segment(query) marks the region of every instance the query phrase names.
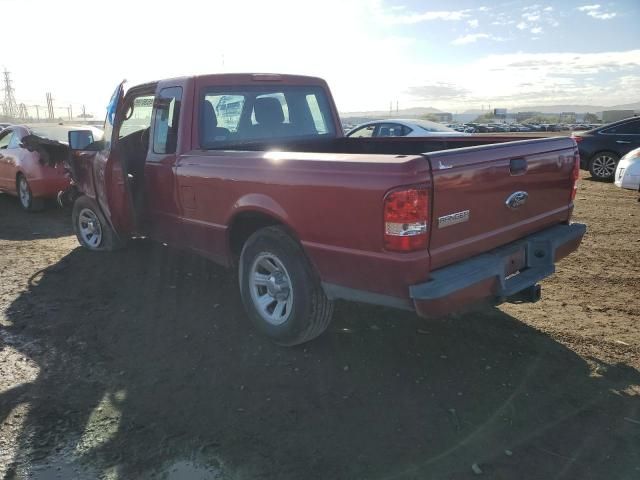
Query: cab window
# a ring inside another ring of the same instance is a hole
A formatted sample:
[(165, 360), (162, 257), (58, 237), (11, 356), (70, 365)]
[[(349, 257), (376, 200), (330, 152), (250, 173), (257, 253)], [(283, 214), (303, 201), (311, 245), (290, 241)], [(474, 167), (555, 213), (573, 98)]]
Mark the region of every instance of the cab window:
[(200, 124), (200, 146), (205, 149), (226, 148), (232, 145), (289, 138), (321, 138), (335, 134), (331, 114), (331, 107), (323, 89), (315, 86), (302, 86), (259, 85), (238, 87), (213, 87), (204, 89), (201, 93), (199, 110)]
[(182, 87), (169, 87), (161, 90), (156, 101), (156, 107), (154, 115), (153, 152), (161, 154), (171, 154), (176, 152), (178, 132), (178, 124), (180, 111), (182, 92)]

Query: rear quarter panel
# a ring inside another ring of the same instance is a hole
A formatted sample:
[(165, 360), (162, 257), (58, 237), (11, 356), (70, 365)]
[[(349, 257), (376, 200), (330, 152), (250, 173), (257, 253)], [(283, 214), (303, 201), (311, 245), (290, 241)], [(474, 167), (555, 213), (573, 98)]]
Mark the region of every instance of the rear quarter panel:
[(223, 263), (229, 263), (228, 228), (239, 213), (250, 211), (265, 213), (286, 225), (300, 241), (323, 281), (352, 288), (402, 297), (408, 296), (406, 286), (426, 279), (429, 267), (427, 251), (410, 254), (392, 254), (383, 250), (383, 224), (382, 209), (384, 196), (391, 188), (403, 185), (430, 185), (429, 165), (423, 157), (357, 155), (281, 152), (227, 152), (199, 151), (180, 157), (178, 165), (178, 186), (182, 204), (185, 236), (194, 242), (191, 247)]
[(69, 186), (69, 179), (66, 175), (63, 165), (58, 164), (54, 167), (41, 164), (38, 152), (30, 152), (22, 148), (18, 164), (18, 170), (26, 176), (32, 193), (36, 197), (55, 197), (59, 191), (63, 190)]

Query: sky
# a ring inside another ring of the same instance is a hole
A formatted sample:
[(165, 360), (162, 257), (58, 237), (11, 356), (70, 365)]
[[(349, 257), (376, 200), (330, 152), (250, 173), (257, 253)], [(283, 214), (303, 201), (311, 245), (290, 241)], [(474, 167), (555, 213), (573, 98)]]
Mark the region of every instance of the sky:
[(111, 93), (119, 81), (126, 78), (130, 85), (156, 79), (195, 74), (234, 72), (271, 72), (316, 75), (328, 80), (340, 112), (386, 110), (397, 102), (400, 108), (431, 107), (453, 112), (490, 107), (516, 109), (530, 105), (585, 104), (608, 106), (640, 101), (640, 0), (594, 1), (533, 1), (301, 0), (235, 0), (231, 2), (196, 0), (165, 1), (127, 0), (0, 0), (3, 45), (0, 66), (10, 71), (17, 100), (34, 112), (34, 105), (46, 106), (45, 93), (51, 91), (56, 108), (65, 109), (70, 103), (77, 114), (84, 103), (88, 111), (102, 118)]

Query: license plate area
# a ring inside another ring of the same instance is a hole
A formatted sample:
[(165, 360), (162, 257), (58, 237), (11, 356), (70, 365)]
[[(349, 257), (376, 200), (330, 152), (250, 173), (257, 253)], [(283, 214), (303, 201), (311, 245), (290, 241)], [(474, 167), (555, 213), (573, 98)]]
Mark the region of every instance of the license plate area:
[(504, 266), (504, 274), (506, 280), (518, 274), (522, 270), (526, 267), (526, 248), (523, 246), (516, 251), (506, 256)]

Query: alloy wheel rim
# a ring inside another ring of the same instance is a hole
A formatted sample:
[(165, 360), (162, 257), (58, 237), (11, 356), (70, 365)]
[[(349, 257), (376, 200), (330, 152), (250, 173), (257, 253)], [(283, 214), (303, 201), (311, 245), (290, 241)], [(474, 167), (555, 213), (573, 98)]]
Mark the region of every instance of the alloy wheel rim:
[(25, 208), (28, 208), (30, 203), (30, 193), (27, 181), (24, 177), (21, 177), (19, 181), (19, 194), (20, 200), (22, 204)]
[(264, 252), (255, 257), (249, 272), (249, 284), (252, 301), (260, 316), (268, 323), (275, 326), (281, 325), (287, 321), (291, 314), (293, 303), (293, 293), (290, 276), (284, 264), (272, 253)]
[(78, 219), (78, 226), (80, 234), (85, 244), (92, 248), (96, 248), (101, 244), (102, 236), (102, 231), (98, 216), (91, 210), (86, 208), (81, 210)]
[(614, 158), (610, 156), (606, 155), (602, 155), (595, 158), (593, 164), (593, 171), (599, 176), (604, 178), (612, 176), (614, 174), (616, 166), (616, 162)]

